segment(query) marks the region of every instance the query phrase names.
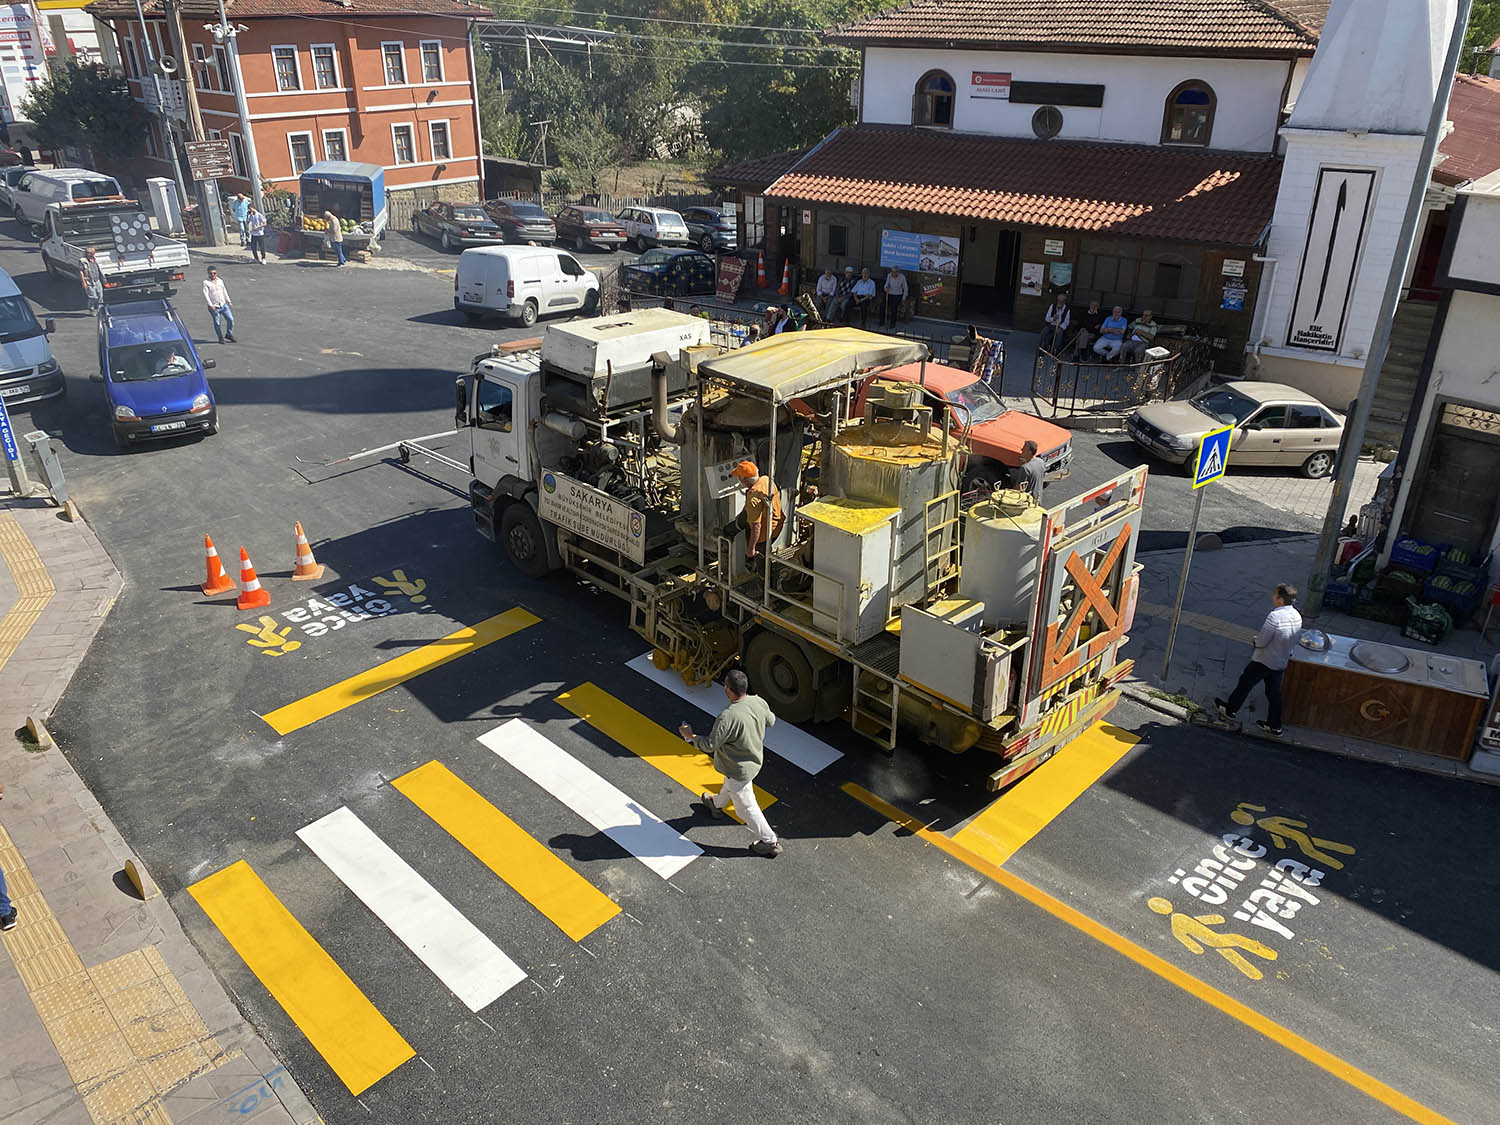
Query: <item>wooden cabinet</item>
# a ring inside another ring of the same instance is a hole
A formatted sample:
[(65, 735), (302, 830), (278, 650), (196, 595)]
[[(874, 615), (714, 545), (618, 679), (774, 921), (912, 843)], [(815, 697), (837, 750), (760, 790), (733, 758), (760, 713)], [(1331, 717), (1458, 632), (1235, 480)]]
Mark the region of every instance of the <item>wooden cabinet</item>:
[(1469, 759), (1479, 725), (1488, 711), (1488, 699), (1402, 678), (1294, 658), (1285, 671), (1283, 683), (1285, 722), (1465, 761)]

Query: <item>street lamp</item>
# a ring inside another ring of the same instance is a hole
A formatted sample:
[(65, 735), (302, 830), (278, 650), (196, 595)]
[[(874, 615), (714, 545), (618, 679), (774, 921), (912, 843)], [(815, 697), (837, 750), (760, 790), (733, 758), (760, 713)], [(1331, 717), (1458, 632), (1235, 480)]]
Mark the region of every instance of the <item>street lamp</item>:
[(216, 44), (224, 47), (229, 60), (230, 78), (234, 92), (247, 165), (246, 171), (252, 187), (252, 196), (256, 209), (264, 212), (262, 185), (250, 116), (237, 47), (238, 34), (249, 30), (245, 24), (233, 25), (229, 23), (223, 0), (218, 0), (220, 22), (202, 25), (213, 37)]

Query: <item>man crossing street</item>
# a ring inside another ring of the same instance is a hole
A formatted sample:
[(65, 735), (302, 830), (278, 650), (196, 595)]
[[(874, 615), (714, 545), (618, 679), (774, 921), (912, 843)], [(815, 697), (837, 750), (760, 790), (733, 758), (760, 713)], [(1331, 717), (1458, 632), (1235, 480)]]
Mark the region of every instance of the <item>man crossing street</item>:
[(707, 737), (696, 735), (689, 723), (680, 724), (679, 734), (685, 740), (712, 757), (714, 766), (724, 775), (725, 781), (718, 794), (702, 793), (701, 799), (705, 812), (716, 820), (726, 818), (725, 807), (731, 803), (756, 837), (750, 846), (751, 853), (768, 858), (779, 856), (783, 849), (776, 835), (767, 822), (755, 796), (753, 782), (763, 766), (765, 729), (775, 723), (775, 716), (762, 698), (749, 694), (748, 676), (736, 668), (725, 675), (723, 686), (729, 704), (717, 717)]

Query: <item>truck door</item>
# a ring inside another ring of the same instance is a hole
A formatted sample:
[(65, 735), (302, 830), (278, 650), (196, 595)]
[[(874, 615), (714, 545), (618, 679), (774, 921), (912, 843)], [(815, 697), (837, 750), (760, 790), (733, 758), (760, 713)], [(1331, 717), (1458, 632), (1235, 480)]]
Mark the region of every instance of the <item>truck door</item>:
[(520, 438), (525, 431), (521, 424), (524, 404), (519, 388), (492, 373), (483, 373), (475, 377), (469, 417), (473, 456), (473, 470), (475, 478), (492, 487), (505, 477), (527, 477), (523, 462)]

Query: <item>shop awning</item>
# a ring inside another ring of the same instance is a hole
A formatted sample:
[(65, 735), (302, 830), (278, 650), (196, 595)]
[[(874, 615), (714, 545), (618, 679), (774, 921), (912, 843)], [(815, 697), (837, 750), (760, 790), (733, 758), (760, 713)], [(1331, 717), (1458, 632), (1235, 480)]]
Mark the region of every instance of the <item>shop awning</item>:
[(840, 129), (776, 180), (765, 193), (767, 200), (934, 216), (1118, 236), (1248, 247), (1255, 246), (1272, 218), (1281, 170), (1279, 156), (1158, 147), (986, 137), (897, 128), (860, 127)]

